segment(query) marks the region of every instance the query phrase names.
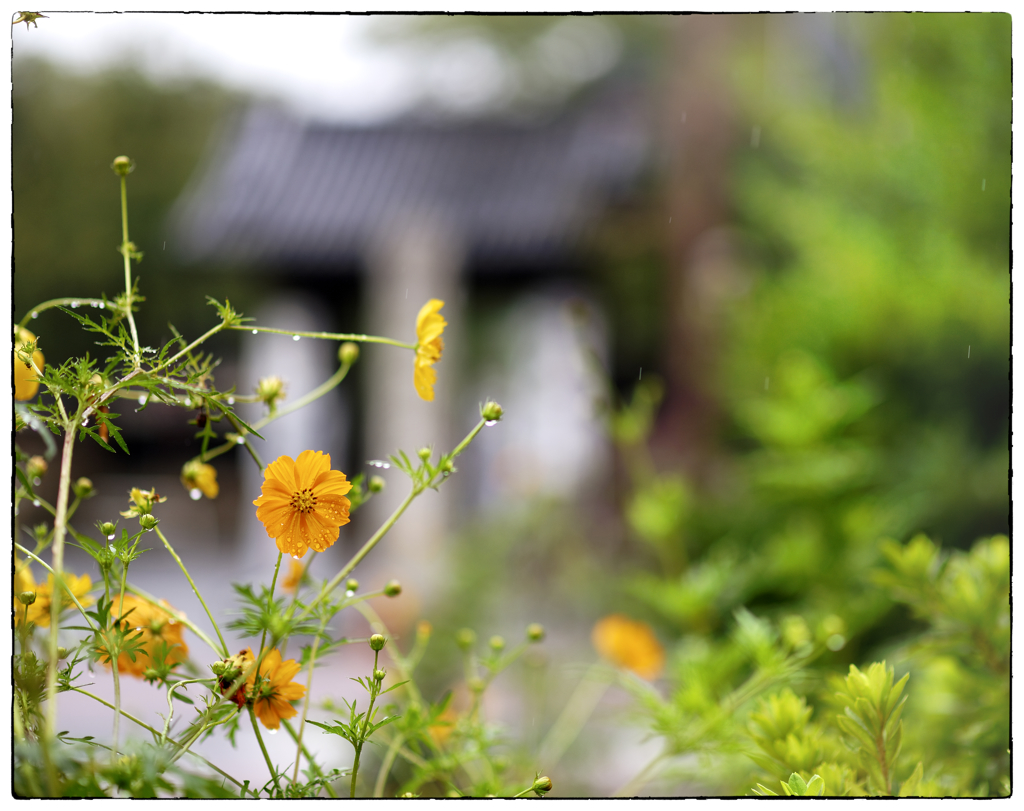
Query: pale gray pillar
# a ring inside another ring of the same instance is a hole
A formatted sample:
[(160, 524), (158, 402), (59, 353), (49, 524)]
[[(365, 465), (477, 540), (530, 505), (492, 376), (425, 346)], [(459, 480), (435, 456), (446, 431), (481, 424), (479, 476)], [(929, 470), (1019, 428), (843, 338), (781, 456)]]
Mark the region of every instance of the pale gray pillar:
[[(452, 412), (457, 392), (463, 303), (464, 295), (459, 280), (465, 252), (458, 236), (436, 217), (410, 215), (386, 229), (368, 252), (367, 329), (372, 333), (414, 343), (416, 318), (419, 309), (432, 297), (446, 302), (441, 312), (448, 324), (443, 335), (445, 346), (442, 359), (436, 366), (435, 400), (427, 403), (418, 396), (413, 383), (414, 353), (386, 345), (364, 345), (365, 372), (368, 383), (366, 458), (384, 460), (401, 448), (415, 461), (418, 448), (433, 445), (436, 454), (449, 450), (477, 420), (456, 420)], [(368, 589), (395, 577), (403, 583), (403, 597), (391, 608), (399, 625), (414, 618), (441, 584), (445, 553), (445, 537), (451, 525), (452, 480), (438, 491), (428, 490), (420, 496), (356, 573)], [(360, 538), (368, 537), (406, 497), (410, 486), (408, 478), (398, 470), (366, 470), (384, 475), (388, 488), (370, 503), (360, 517)]]

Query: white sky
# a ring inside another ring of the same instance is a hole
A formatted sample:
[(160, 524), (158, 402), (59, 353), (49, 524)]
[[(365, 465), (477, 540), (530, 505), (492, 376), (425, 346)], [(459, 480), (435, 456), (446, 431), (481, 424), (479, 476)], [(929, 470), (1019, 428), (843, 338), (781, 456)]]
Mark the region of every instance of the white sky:
[(387, 116), (407, 106), (418, 94), (421, 87), (415, 65), (368, 42), (365, 30), (374, 23), (368, 16), (331, 16), (228, 14), (50, 12), (37, 29), (18, 24), (12, 34), (14, 58), (35, 54), (77, 69), (90, 70), (116, 62), (127, 53), (135, 52), (147, 72), (155, 76), (201, 75), (240, 89), (281, 98), (300, 111), (320, 117), (363, 121)]

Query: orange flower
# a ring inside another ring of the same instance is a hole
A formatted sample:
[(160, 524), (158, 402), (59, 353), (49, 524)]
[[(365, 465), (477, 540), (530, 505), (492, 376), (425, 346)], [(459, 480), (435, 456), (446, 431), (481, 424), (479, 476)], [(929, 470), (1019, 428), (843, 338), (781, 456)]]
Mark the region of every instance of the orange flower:
[(439, 747), (444, 747), (450, 737), (459, 718), (459, 714), (449, 707), (440, 714), (433, 723), (428, 726), (428, 731), (431, 737)]
[(445, 305), (440, 299), (430, 299), (419, 311), (416, 324), (417, 340), (416, 356), (414, 364), (414, 384), (420, 397), (427, 401), (433, 401), (434, 397), (433, 387), (436, 380), (436, 372), (431, 366), (441, 359), (444, 346), (441, 336), (447, 323), (438, 311)]
[[(305, 686), (291, 682), (300, 669), (299, 663), (291, 659), (283, 661), (279, 650), (275, 648), (265, 655), (259, 667), (259, 675), (252, 673), (247, 680), (248, 698), (254, 702), (254, 712), (266, 728), (275, 730), (279, 728), (281, 720), (293, 717), (297, 712), (290, 702), (303, 698), (306, 690)], [(246, 649), (245, 658), (251, 660), (251, 649)]]
[[(29, 565), (18, 561), (14, 578), (14, 611), (16, 624), (21, 625), (26, 620), (26, 609), (18, 598), (19, 594), (27, 591), (34, 592), (36, 596), (35, 602), (28, 606), (27, 619), (38, 627), (49, 627), (50, 623), (54, 579), (52, 574), (48, 574), (46, 584), (36, 584)], [(92, 588), (91, 576), (87, 575), (78, 576), (65, 572), (64, 577), (66, 586), (84, 608), (95, 602), (86, 595)], [(64, 594), (62, 609), (74, 605), (70, 598)]]
[(188, 654), (188, 648), (183, 639), (183, 627), (171, 613), (175, 610), (163, 600), (156, 606), (134, 595), (125, 594), (118, 610), (118, 616), (128, 615), (123, 621), (129, 636), (134, 636), (135, 632), (141, 632), (140, 647), (135, 649), (135, 662), (123, 651), (118, 657), (118, 670), (120, 674), (129, 674), (141, 678), (147, 669), (162, 661), (171, 666), (184, 661)]
[[(24, 328), (15, 327), (14, 356), (13, 365), (14, 369), (15, 399), (21, 401), (29, 400), (35, 396), (39, 387), (39, 381), (35, 369), (19, 357), (18, 349), (27, 344), (33, 343), (36, 339), (35, 335)], [(32, 363), (42, 371), (45, 362), (43, 353), (37, 349), (32, 354)]]
[(300, 562), (290, 558), (290, 567), (287, 576), (283, 579), (282, 586), (283, 590), (290, 593), (295, 593), (301, 582), (304, 569), (304, 565)]
[(663, 670), (665, 658), (664, 650), (651, 629), (647, 624), (616, 614), (604, 618), (595, 624), (592, 633), (592, 641), (595, 648), (601, 656), (615, 665), (631, 671), (642, 678), (652, 680), (658, 677)]
[(342, 472), (330, 470), (330, 456), (320, 451), (305, 450), (294, 460), (288, 456), (281, 456), (267, 466), (261, 496), (252, 503), (258, 507), (256, 514), (281, 552), (301, 558), (309, 548), (321, 553), (337, 541), (341, 526), (349, 522), (350, 501), (344, 497), (352, 487)]

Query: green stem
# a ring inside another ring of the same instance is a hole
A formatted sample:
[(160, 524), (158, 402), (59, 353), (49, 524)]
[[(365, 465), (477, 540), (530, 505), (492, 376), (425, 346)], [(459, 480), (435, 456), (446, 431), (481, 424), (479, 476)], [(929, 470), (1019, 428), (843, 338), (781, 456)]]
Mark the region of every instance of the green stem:
[(393, 339), (363, 334), (301, 331), (262, 327), (256, 327), (248, 325), (235, 325), (227, 328), (236, 330), (271, 333), (292, 336), (310, 337), (320, 339), (385, 344), (415, 350), (418, 345), (398, 341)]
[[(120, 644), (116, 650), (111, 650), (112, 645), (108, 645), (108, 650), (110, 654), (114, 687), (114, 714), (112, 738), (112, 747), (115, 751), (118, 745), (121, 708), (120, 683), (118, 663), (120, 652)], [(123, 602), (126, 583), (127, 564), (122, 567), (122, 574), (116, 624), (118, 630), (122, 630), (121, 618), (124, 607)]]
[(393, 738), (386, 754), (383, 760), (378, 774), (374, 789), (373, 798), (382, 798), (388, 776), (401, 746), (405, 739), (403, 734), (399, 733)]
[[(316, 776), (321, 777), (325, 776), (322, 770), (304, 744), (300, 742), (297, 733), (287, 719), (282, 719), (282, 723), (286, 730), (295, 742), (299, 743), (302, 753), (307, 759)], [(323, 784), (324, 788), (332, 798), (337, 799), (338, 795), (329, 782)]]
[[(69, 498), (71, 467), (75, 433), (72, 425), (66, 425), (62, 455), (52, 549), (54, 582), (51, 597), (51, 620), (46, 677), (46, 693), (47, 703), (44, 746), (48, 746), (56, 731), (57, 717), (57, 657), (59, 622), (59, 617), (63, 602), (64, 583), (63, 574), (64, 541), (66, 532), (67, 508)], [(57, 786), (51, 784), (51, 790), (55, 790)]]
[(361, 750), (367, 738), (367, 731), (373, 715), (374, 704), (380, 688), (380, 682), (374, 677), (378, 668), (379, 656), (379, 651), (375, 649), (373, 670), (370, 681), (371, 686), (369, 706), (363, 719), (362, 727), (355, 748), (355, 753), (350, 786), (350, 799), (354, 799), (355, 795)]
[(204, 609), (216, 632), (221, 646), (220, 651), (225, 658), (229, 655), (227, 647), (218, 625), (211, 612), (207, 606), (200, 592), (182, 561), (161, 531), (157, 525), (154, 530), (163, 543), (165, 547), (177, 563), (185, 576)]
[[(268, 597), (268, 615), (273, 612), (273, 596), (280, 568), (281, 561), (283, 557), (283, 553), (279, 552)], [(260, 645), (260, 658), (262, 658), (266, 640), (267, 628), (264, 627)]]
[(154, 374), (172, 364), (184, 355), (188, 353), (211, 337), (225, 328), (225, 323), (223, 322), (213, 327), (201, 336), (185, 347), (173, 356), (151, 370), (150, 374)]
[(259, 729), (254, 709), (251, 706), (248, 708), (250, 717), (257, 740), (269, 769), (278, 794), (280, 799), (283, 797), (276, 770), (271, 760), (267, 751)]
[(310, 704), (313, 675), (320, 639), (328, 619), (325, 615), (321, 622), (318, 634), (315, 638), (311, 649), (303, 711), (300, 722), (297, 741), (297, 750), (292, 782), (296, 783), (298, 779), (301, 756), (303, 752), (302, 738)]
[(69, 305), (76, 303), (97, 307), (101, 305), (105, 307), (109, 304), (101, 299), (71, 297), (69, 298), (59, 298), (46, 301), (31, 309), (22, 319), (19, 323), (19, 327), (25, 327), (33, 317), (46, 310), (55, 307)]
[(126, 175), (120, 175), (120, 182), (122, 218), (122, 233), (123, 237), (122, 248), (124, 263), (125, 287), (126, 291), (125, 308), (131, 331), (135, 353), (134, 363), (136, 368), (140, 367), (141, 360), (139, 343), (137, 331), (132, 311), (133, 297), (131, 280), (130, 259), (128, 247), (129, 242), (126, 179)]
[(550, 729), (539, 749), (538, 759), (550, 773), (570, 746), (577, 738), (611, 683), (605, 667), (600, 663), (595, 663), (588, 669), (565, 705), (563, 711)]

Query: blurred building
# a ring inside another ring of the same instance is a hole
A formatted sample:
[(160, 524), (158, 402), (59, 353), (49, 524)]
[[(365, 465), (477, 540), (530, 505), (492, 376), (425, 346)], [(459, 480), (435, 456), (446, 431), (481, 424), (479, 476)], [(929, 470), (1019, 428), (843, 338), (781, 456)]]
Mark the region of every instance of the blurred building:
[[(486, 121), (433, 122), (401, 121), (375, 126), (348, 126), (301, 121), (269, 107), (253, 107), (218, 145), (179, 201), (173, 214), (174, 242), (186, 262), (213, 263), (245, 273), (269, 273), (288, 281), (287, 292), (256, 316), (258, 325), (378, 334), (415, 343), (415, 314), (429, 298), (441, 298), (448, 324), (434, 403), (419, 400), (412, 384), (412, 353), (392, 347), (363, 344), (364, 402), (351, 409), (339, 397), (333, 407), (268, 426), (265, 459), (325, 446), (325, 428), (346, 424), (350, 412), (364, 417), (344, 432), (369, 459), (431, 445), (439, 451), (450, 449), (477, 421), (477, 405), (489, 396), (502, 402), (508, 415), (502, 430), (489, 433), (458, 466), (471, 474), (462, 494), (477, 505), (501, 501), (501, 493), (573, 495), (599, 472), (608, 449), (592, 414), (595, 385), (564, 303), (587, 298), (571, 274), (582, 241), (608, 207), (630, 197), (648, 156), (649, 129), (639, 95), (621, 87), (550, 120), (522, 123)], [(427, 492), (393, 531), (386, 577), (414, 575), (417, 584), (431, 583), (443, 560), (441, 541), (450, 523), (444, 506), (451, 500)], [(276, 351), (247, 350), (240, 369), (239, 391), (266, 373), (291, 378), (289, 396), (298, 397), (315, 384), (296, 385), (299, 379), (325, 380), (336, 368), (329, 352), (314, 358), (308, 340), (295, 344), (285, 336), (260, 335), (251, 342)], [(476, 287), (500, 276), (506, 284), (508, 310), (491, 329), (500, 335), (494, 364), (474, 380), (459, 379), (467, 353), (466, 309)], [(389, 489), (368, 506), (359, 537), (364, 539), (406, 494), (398, 472), (388, 471)], [(340, 324), (333, 316), (354, 293), (362, 298), (355, 324)], [(264, 532), (251, 514), (239, 525), (243, 538), (258, 539)], [(258, 492), (260, 479), (254, 465), (244, 467), (243, 492)], [(595, 313), (587, 342), (601, 345), (601, 318)]]

